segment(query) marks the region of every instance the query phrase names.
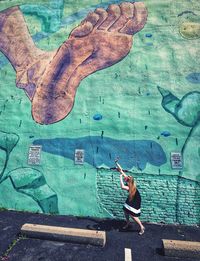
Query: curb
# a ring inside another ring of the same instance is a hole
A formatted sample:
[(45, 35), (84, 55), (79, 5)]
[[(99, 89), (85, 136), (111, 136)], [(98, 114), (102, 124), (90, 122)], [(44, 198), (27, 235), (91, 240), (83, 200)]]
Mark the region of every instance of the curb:
[(174, 257), (186, 257), (199, 258), (200, 260), (200, 242), (184, 241), (176, 240), (172, 240), (162, 239), (163, 246), (164, 250), (164, 254), (165, 256)]
[(71, 228), (52, 226), (41, 225), (35, 224), (27, 224), (29, 223), (25, 224), (21, 227), (21, 233), (29, 237), (34, 238), (59, 241), (71, 242), (75, 243), (88, 244), (104, 247), (106, 242), (106, 235), (105, 231), (87, 230), (83, 229)]

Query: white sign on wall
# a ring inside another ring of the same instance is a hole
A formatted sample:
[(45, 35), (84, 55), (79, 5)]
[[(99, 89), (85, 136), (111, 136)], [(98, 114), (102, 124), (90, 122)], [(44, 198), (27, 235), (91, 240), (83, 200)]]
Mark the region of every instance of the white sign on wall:
[(31, 165), (39, 165), (41, 160), (41, 152), (42, 146), (40, 145), (31, 145), (29, 148), (28, 160), (28, 164)]
[(75, 162), (74, 160), (75, 164), (83, 164), (84, 162), (84, 150), (80, 149), (76, 149), (75, 152)]
[(171, 160), (171, 165), (172, 169), (182, 169), (183, 167), (183, 163), (182, 156), (180, 152), (171, 152), (170, 158)]

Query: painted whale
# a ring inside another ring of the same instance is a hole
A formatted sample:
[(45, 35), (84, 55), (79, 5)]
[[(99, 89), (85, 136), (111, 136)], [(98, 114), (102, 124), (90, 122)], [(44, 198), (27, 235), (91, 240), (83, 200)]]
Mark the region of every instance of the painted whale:
[(85, 136), (87, 137), (75, 138), (64, 138), (42, 139), (34, 140), (33, 143), (35, 145), (42, 145), (42, 150), (46, 152), (64, 157), (69, 159), (74, 160), (74, 154), (76, 149), (84, 149), (84, 161), (93, 166), (97, 168), (104, 166), (111, 168), (115, 167), (114, 160), (116, 157), (120, 157), (120, 163), (124, 169), (130, 170), (134, 168), (134, 167), (140, 170), (144, 170), (147, 164), (148, 163), (155, 166), (161, 166), (167, 162), (166, 155), (161, 146), (157, 142), (150, 140), (118, 140), (107, 137), (99, 136)]

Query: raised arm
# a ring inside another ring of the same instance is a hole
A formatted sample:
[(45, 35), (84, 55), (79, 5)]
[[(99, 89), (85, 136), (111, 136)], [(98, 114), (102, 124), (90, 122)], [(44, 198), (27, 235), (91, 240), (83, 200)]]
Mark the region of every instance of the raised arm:
[(123, 180), (123, 176), (121, 173), (120, 178), (120, 184), (122, 189), (129, 191), (129, 187), (125, 185), (124, 184)]
[(117, 170), (125, 177), (127, 177), (127, 176), (122, 169), (122, 168), (118, 162), (118, 160), (115, 160), (116, 166), (117, 166)]

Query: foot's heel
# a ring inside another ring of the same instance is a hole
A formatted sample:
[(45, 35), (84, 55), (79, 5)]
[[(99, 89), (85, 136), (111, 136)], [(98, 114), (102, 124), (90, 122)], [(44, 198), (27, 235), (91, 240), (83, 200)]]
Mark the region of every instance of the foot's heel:
[(139, 235), (143, 235), (145, 231), (145, 227), (142, 227), (144, 228), (140, 230)]
[(123, 229), (127, 229), (130, 225), (130, 223), (127, 223), (124, 227), (123, 225)]

